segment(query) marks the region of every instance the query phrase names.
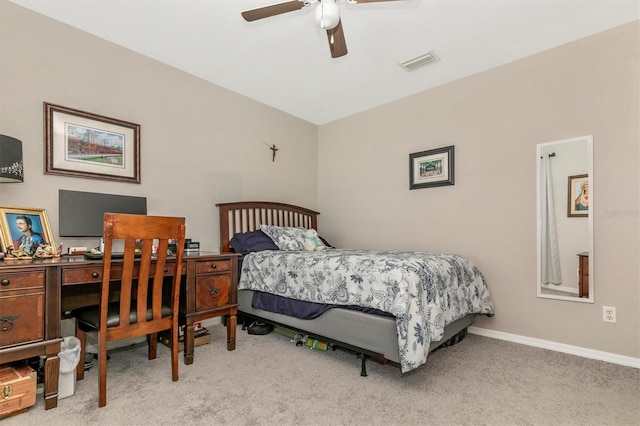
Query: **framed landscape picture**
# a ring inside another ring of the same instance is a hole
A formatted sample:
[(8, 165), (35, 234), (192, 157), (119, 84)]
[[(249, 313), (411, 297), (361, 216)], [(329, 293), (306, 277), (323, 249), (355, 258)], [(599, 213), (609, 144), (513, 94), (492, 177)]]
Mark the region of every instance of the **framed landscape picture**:
[(444, 147), (410, 154), (410, 190), (415, 189), (440, 186), (449, 185), (454, 185), (454, 146)]
[(44, 102), (45, 173), (79, 177), (140, 183), (140, 125), (112, 118), (89, 113)]

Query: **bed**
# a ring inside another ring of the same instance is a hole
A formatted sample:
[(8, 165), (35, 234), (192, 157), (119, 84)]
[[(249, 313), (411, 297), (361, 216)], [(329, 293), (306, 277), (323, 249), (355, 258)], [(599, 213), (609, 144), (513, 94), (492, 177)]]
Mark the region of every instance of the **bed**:
[[(307, 251), (297, 246), (295, 233), (310, 229), (318, 230), (318, 212), (301, 207), (283, 203), (252, 201), (219, 204), (221, 252), (242, 252), (240, 280), (238, 287), (238, 310), (240, 316), (287, 328), (326, 342), (333, 346), (353, 351), (361, 357), (361, 374), (366, 376), (366, 359), (371, 358), (400, 365), (403, 374), (425, 364), (428, 353), (440, 347), (461, 340), (477, 315), (494, 315), (493, 305), (482, 274), (469, 259), (460, 256), (437, 253), (397, 252), (381, 252), (335, 249), (323, 240), (328, 247), (320, 251)], [(292, 316), (282, 305), (303, 305), (304, 315)], [(264, 295), (268, 301), (259, 302)], [(314, 312), (305, 317), (308, 309)]]

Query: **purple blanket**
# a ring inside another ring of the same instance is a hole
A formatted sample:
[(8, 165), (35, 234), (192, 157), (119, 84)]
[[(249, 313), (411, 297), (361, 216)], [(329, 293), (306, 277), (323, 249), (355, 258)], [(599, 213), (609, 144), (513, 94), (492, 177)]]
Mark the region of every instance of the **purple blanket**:
[(334, 308), (351, 309), (367, 313), (393, 317), (390, 313), (371, 308), (349, 305), (350, 306), (316, 303), (296, 300), (276, 295), (255, 291), (252, 302), (252, 307), (263, 310), (295, 317), (301, 319), (311, 320), (318, 317), (328, 310)]

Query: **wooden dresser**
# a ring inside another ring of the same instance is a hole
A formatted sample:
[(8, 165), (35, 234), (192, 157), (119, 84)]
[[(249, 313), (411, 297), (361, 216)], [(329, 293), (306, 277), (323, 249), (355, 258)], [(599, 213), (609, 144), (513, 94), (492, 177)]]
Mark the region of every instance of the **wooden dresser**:
[(577, 254), (579, 263), (578, 272), (579, 280), (578, 278), (579, 293), (579, 297), (584, 298), (589, 298), (589, 252), (583, 252)]

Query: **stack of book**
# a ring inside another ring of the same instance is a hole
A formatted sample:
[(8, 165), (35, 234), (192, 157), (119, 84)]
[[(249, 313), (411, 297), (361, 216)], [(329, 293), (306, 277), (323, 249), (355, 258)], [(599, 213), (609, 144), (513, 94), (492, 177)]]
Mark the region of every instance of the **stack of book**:
[[(211, 341), (211, 336), (208, 329), (204, 328), (200, 322), (194, 324), (194, 347), (210, 343)], [(169, 330), (161, 332), (158, 336), (158, 339), (161, 343), (170, 348), (171, 346), (171, 338)], [(184, 348), (184, 325), (180, 326), (178, 342), (178, 350), (183, 352)]]

